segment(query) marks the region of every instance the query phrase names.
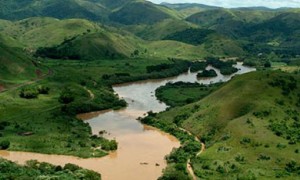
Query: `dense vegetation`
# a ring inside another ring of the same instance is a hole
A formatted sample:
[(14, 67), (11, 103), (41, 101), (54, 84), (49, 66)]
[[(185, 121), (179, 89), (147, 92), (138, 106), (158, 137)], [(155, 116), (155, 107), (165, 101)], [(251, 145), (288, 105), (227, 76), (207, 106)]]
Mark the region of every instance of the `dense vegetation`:
[[(235, 62), (228, 59), (240, 59), (247, 65), (255, 66), (261, 71), (236, 77), (230, 83), (205, 86), (195, 83), (170, 83), (156, 91), (157, 97), (171, 107), (168, 111), (157, 114), (149, 112), (149, 116), (140, 120), (144, 123), (157, 127), (177, 137), (183, 146), (174, 151), (166, 158), (169, 164), (161, 179), (189, 179), (185, 163), (190, 159), (196, 175), (204, 179), (220, 179), (225, 177), (235, 179), (271, 179), (275, 178), (294, 179), (299, 176), (299, 109), (300, 103), (299, 86), (299, 73), (285, 73), (271, 70), (281, 69), (290, 72), (299, 70), (300, 60), (299, 52), (300, 46), (300, 16), (299, 9), (285, 9), (272, 10), (265, 8), (244, 8), (230, 9), (194, 4), (165, 4), (159, 5), (143, 0), (67, 0), (63, 1), (53, 0), (23, 0), (0, 1), (0, 150), (9, 150), (71, 155), (82, 157), (100, 157), (118, 148), (118, 143), (114, 140), (108, 140), (92, 133), (89, 125), (75, 116), (80, 113), (109, 109), (118, 109), (126, 106), (126, 102), (113, 93), (112, 84), (174, 76), (187, 71), (195, 72), (202, 71), (199, 76), (211, 77), (216, 75), (213, 70), (204, 70), (209, 65), (218, 68), (223, 75), (230, 75), (238, 71), (234, 66)], [(34, 176), (38, 178), (85, 179), (99, 179), (100, 175), (73, 165), (62, 167), (31, 161), (25, 167), (0, 159), (1, 179), (26, 179)], [(200, 138), (208, 148), (206, 152), (197, 157), (200, 145), (193, 135)], [(192, 135), (181, 128), (191, 131)]]
[(156, 95), (159, 100), (164, 102), (168, 105), (173, 107), (176, 106), (181, 106), (192, 103), (198, 101), (212, 92), (217, 89), (220, 85), (221, 84), (204, 85), (197, 83), (191, 83), (177, 82), (175, 83), (168, 83), (164, 86), (161, 87), (156, 90)]
[(101, 176), (97, 173), (90, 170), (83, 169), (76, 165), (71, 164), (67, 164), (63, 167), (59, 166), (55, 166), (47, 163), (41, 163), (34, 160), (28, 161), (25, 166), (16, 165), (15, 163), (0, 158), (0, 167), (1, 171), (0, 175), (0, 179), (56, 179), (63, 179), (78, 180), (82, 179), (93, 180), (101, 180)]
[(209, 35), (213, 33), (214, 33), (214, 31), (206, 29), (197, 29), (191, 28), (183, 31), (174, 33), (169, 35), (162, 39), (167, 40), (173, 40), (182, 42), (195, 45), (199, 45), (205, 42), (205, 40), (207, 37)]
[(238, 70), (237, 68), (233, 67), (233, 64), (237, 63), (233, 61), (222, 61), (217, 58), (213, 57), (207, 57), (206, 60), (207, 60), (207, 64), (212, 65), (214, 67), (219, 69), (221, 74), (226, 75), (230, 75), (237, 72)]
[(200, 78), (212, 77), (216, 77), (217, 75), (216, 71), (212, 69), (208, 70), (205, 70), (197, 74), (197, 77)]

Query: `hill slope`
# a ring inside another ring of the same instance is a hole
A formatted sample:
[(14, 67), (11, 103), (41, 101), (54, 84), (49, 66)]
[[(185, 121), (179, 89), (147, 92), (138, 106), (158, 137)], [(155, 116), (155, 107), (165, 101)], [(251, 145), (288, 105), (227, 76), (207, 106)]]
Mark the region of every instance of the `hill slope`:
[(57, 59), (76, 59), (93, 60), (106, 59), (125, 58), (130, 56), (138, 47), (137, 43), (129, 37), (113, 33), (109, 33), (108, 31), (103, 31), (101, 32), (91, 33), (71, 38), (72, 39), (67, 39), (59, 45), (47, 48), (42, 48), (38, 49), (37, 54), (39, 56), (52, 58)]
[(165, 10), (158, 6), (146, 1), (146, 2), (141, 1), (137, 1), (135, 2), (129, 3), (124, 6), (120, 9), (110, 14), (109, 19), (115, 22), (116, 22), (127, 25), (140, 24), (151, 24), (162, 21), (163, 20), (172, 17), (167, 10)]
[(234, 179), (239, 178), (243, 179), (256, 178), (271, 179), (277, 177), (288, 179), (294, 179), (297, 175), (299, 165), (292, 162), (299, 162), (300, 158), (298, 154), (300, 150), (298, 143), (300, 143), (299, 134), (299, 121), (300, 107), (299, 94), (300, 76), (276, 71), (267, 71), (263, 72), (255, 72), (236, 77), (231, 81), (223, 86), (218, 90), (198, 102), (185, 106), (172, 109), (159, 115), (158, 119), (165, 122), (174, 123), (190, 131), (204, 142), (207, 148), (205, 152), (192, 160), (192, 165), (198, 177), (206, 179), (221, 179), (225, 176)]
[(71, 19), (61, 20), (53, 18), (36, 17), (30, 18), (10, 23), (10, 24), (4, 23), (7, 21), (0, 22), (0, 26), (3, 26), (2, 30), (0, 29), (2, 33), (12, 37), (23, 44), (30, 49), (35, 49), (39, 47), (48, 47), (62, 43), (66, 39), (79, 35), (86, 33), (90, 33), (98, 31), (101, 29), (99, 26), (87, 20), (79, 19)]
[(9, 38), (0, 34), (0, 55), (1, 53), (0, 60), (0, 88), (2, 91), (4, 87), (14, 84), (18, 84), (38, 77), (43, 75), (43, 71), (45, 71), (45, 68), (41, 67), (41, 66), (30, 59), (20, 48), (16, 47), (11, 47), (18, 43), (15, 42)]

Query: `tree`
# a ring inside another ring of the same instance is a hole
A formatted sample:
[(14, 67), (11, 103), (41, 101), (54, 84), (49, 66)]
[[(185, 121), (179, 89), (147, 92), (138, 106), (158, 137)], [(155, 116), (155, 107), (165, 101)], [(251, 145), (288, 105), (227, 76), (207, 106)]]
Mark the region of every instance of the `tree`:
[(4, 140), (0, 142), (0, 148), (1, 150), (5, 150), (9, 148), (10, 144), (11, 143), (7, 140)]
[(64, 104), (68, 104), (74, 101), (75, 98), (74, 97), (70, 89), (69, 88), (65, 88), (61, 93), (59, 98), (59, 102)]
[(265, 62), (264, 67), (266, 68), (270, 68), (271, 67), (271, 63), (272, 62), (269, 61)]

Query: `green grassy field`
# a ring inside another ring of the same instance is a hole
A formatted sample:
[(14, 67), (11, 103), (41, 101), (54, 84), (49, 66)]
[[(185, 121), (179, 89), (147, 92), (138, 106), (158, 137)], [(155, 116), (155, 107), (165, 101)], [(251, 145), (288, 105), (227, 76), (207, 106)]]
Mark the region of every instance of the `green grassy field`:
[(204, 142), (207, 148), (204, 153), (196, 157), (192, 158), (192, 165), (196, 174), (199, 178), (210, 179), (221, 179), (225, 176), (229, 179), (271, 179), (276, 178), (295, 179), (297, 176), (299, 164), (293, 162), (299, 162), (299, 132), (297, 128), (299, 112), (299, 97), (298, 90), (300, 81), (299, 74), (292, 74), (275, 71), (262, 71), (239, 76), (234, 79), (203, 99), (195, 103), (181, 107), (176, 107), (168, 111), (161, 113), (156, 116), (157, 121), (171, 125), (172, 123), (177, 124), (190, 131)]

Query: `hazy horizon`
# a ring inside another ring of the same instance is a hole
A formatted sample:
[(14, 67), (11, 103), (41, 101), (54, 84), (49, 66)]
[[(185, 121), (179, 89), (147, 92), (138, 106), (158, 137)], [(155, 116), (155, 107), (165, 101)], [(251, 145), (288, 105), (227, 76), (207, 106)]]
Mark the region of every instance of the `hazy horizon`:
[(246, 0), (242, 1), (238, 0), (211, 0), (207, 1), (203, 0), (148, 0), (150, 1), (158, 4), (163, 2), (172, 3), (196, 3), (214, 6), (224, 7), (227, 8), (246, 7), (259, 7), (261, 6), (271, 8), (277, 8), (288, 7), (299, 8), (300, 6), (300, 0)]

